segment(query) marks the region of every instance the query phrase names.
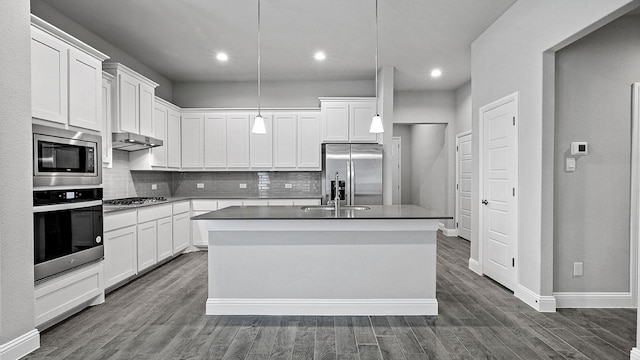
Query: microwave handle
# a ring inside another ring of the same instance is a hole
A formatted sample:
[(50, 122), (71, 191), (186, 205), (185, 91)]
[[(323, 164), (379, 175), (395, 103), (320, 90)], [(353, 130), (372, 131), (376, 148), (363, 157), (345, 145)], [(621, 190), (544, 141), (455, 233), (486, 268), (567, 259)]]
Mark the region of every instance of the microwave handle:
[(96, 206), (102, 206), (102, 200), (96, 200), (94, 201), (80, 202), (63, 204), (36, 206), (33, 207), (33, 212), (36, 213), (64, 210), (78, 209)]

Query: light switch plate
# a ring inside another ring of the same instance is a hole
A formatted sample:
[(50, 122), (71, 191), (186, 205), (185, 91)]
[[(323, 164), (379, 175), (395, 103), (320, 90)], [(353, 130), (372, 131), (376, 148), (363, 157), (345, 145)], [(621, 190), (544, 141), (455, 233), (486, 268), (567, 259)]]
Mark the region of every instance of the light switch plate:
[(247, 188), (247, 184), (245, 183), (240, 183), (239, 186), (239, 188), (245, 189)]
[(569, 172), (574, 172), (576, 169), (576, 162), (575, 158), (571, 157), (567, 157), (566, 160), (566, 171)]
[(285, 189), (291, 189), (292, 188), (292, 184), (287, 183), (286, 185), (285, 183)]
[(583, 276), (583, 262), (574, 262), (574, 265), (573, 276)]
[(203, 189), (204, 187), (204, 183), (197, 183), (197, 188), (199, 189)]
[(152, 184), (151, 187), (152, 190), (157, 190), (157, 184)]

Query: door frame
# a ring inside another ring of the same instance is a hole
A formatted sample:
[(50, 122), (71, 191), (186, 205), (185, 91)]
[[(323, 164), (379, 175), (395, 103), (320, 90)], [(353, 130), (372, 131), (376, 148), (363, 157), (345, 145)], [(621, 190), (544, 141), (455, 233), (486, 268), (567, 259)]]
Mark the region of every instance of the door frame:
[[(484, 134), (484, 113), (510, 102), (515, 102), (516, 107), (515, 116), (515, 147), (513, 150), (517, 160), (519, 157), (519, 92), (515, 92), (483, 106), (479, 110), (478, 153), (479, 172), (478, 177), (479, 188), (477, 201), (478, 217), (478, 227), (477, 231), (478, 237), (478, 248), (479, 252), (478, 259), (480, 266), (480, 270), (484, 275), (484, 247), (485, 243), (484, 234), (484, 221), (483, 208), (480, 200), (484, 198), (484, 179), (482, 175), (484, 172), (484, 147), (485, 143)], [(514, 173), (514, 182), (516, 190), (514, 200), (514, 216), (516, 221), (513, 233), (514, 239), (514, 257), (516, 262), (514, 280), (514, 292), (518, 285), (520, 278), (518, 248), (519, 250), (519, 224), (520, 220), (519, 215), (519, 159)]]
[(460, 165), (460, 157), (459, 152), (460, 138), (468, 135), (472, 135), (472, 130), (468, 130), (463, 132), (456, 134), (455, 144), (456, 148), (455, 155), (455, 203), (454, 220), (456, 231), (458, 233), (459, 225), (458, 227), (460, 216), (460, 203), (459, 205), (460, 191), (459, 187), (460, 181), (460, 171), (459, 173)]
[[(402, 145), (402, 138), (399, 136), (392, 136), (392, 145), (394, 148), (391, 150), (395, 150), (395, 146), (397, 141), (398, 147), (396, 155), (397, 165), (392, 171), (392, 175), (397, 170), (398, 178), (398, 186), (397, 190), (393, 188), (392, 195), (397, 191), (398, 195), (398, 201), (397, 205), (402, 204), (402, 175), (401, 171), (402, 167), (401, 160), (402, 162), (402, 151), (401, 153)], [(393, 202), (393, 195), (392, 197), (392, 204)]]
[[(638, 293), (640, 274), (640, 269), (638, 265), (638, 259), (640, 255), (638, 244), (640, 236), (640, 136), (640, 83), (633, 83), (632, 88), (632, 113), (631, 124), (632, 128), (631, 139), (631, 196), (630, 219), (631, 223), (630, 234), (630, 291), (632, 298), (632, 303), (640, 308), (640, 297)], [(640, 311), (637, 316), (640, 322)]]

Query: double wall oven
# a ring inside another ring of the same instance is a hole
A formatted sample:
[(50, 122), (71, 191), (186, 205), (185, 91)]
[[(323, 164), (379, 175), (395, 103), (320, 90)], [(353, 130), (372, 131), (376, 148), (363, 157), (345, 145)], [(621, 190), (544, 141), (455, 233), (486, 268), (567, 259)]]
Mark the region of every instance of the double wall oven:
[(103, 258), (104, 250), (102, 239), (103, 233), (103, 221), (101, 155), (101, 137), (95, 135), (38, 125), (33, 125), (33, 175), (34, 257), (36, 281)]

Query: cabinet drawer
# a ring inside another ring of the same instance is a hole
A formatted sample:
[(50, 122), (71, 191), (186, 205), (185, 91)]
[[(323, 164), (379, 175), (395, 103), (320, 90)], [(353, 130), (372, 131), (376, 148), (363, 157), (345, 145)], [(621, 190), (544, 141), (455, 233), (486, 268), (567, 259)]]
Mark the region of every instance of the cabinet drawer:
[(104, 232), (105, 232), (129, 226), (136, 225), (136, 210), (131, 210), (129, 211), (125, 211), (109, 214), (104, 214)]
[(214, 200), (192, 200), (192, 210), (195, 211), (213, 211), (218, 209), (218, 201)]
[(149, 221), (156, 220), (160, 218), (167, 217), (172, 215), (172, 204), (165, 204), (163, 205), (157, 205), (151, 206), (144, 208), (138, 210), (138, 223), (141, 223)]
[(189, 202), (187, 201), (184, 202), (176, 203), (173, 204), (173, 215), (182, 213), (187, 212), (190, 210)]

